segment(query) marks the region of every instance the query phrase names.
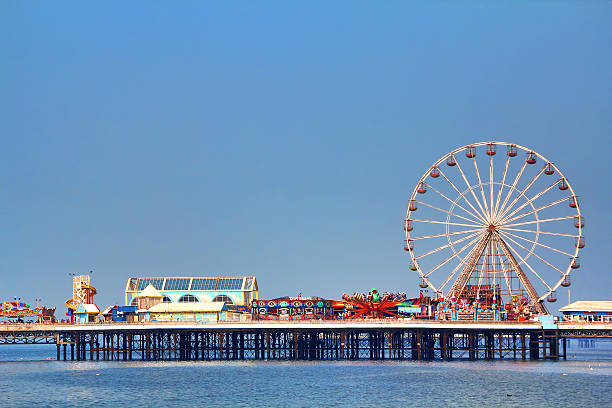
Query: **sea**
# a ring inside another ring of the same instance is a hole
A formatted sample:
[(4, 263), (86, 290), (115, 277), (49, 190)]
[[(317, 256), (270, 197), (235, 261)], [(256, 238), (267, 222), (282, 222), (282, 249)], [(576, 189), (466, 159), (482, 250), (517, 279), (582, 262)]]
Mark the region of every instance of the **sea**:
[(0, 407), (234, 407), (376, 407), (573, 407), (612, 407), (612, 341), (590, 341), (583, 345), (573, 339), (568, 347), (568, 361), (502, 361), (402, 362), (339, 361), (335, 362), (120, 362), (67, 362), (55, 360), (55, 345), (0, 345)]

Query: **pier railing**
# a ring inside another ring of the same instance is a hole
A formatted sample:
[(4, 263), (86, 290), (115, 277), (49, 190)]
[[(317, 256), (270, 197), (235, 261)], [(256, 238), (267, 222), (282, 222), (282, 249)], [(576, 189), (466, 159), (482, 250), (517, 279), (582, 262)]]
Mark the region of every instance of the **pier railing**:
[(71, 330), (87, 328), (130, 327), (170, 326), (177, 327), (189, 325), (189, 326), (250, 327), (257, 327), (282, 326), (291, 327), (314, 326), (332, 327), (339, 326), (393, 326), (436, 327), (446, 326), (469, 327), (476, 325), (490, 327), (540, 327), (539, 321), (469, 321), (445, 321), (402, 319), (369, 319), (335, 320), (299, 320), (295, 321), (279, 320), (228, 321), (199, 321), (191, 320), (169, 321), (121, 322), (98, 322), (76, 324), (72, 323), (28, 323), (0, 324), (0, 331), (29, 330)]

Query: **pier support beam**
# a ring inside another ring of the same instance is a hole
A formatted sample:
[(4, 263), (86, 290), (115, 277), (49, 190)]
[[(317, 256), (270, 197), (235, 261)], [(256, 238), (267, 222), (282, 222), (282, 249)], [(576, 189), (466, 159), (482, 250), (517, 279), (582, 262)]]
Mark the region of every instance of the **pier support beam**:
[(70, 349), (71, 349), (70, 354), (71, 358), (70, 356), (71, 361), (74, 361), (75, 359), (75, 340), (76, 336), (72, 334), (71, 338)]
[[(101, 360), (231, 360), (267, 359), (272, 360), (328, 360), (361, 359), (380, 360), (387, 359), (437, 360), (468, 359), (473, 360), (515, 358), (536, 360), (543, 359), (551, 360), (567, 359), (567, 335), (574, 335), (560, 330), (497, 328), (462, 328), (436, 327), (395, 328), (370, 326), (366, 329), (335, 327), (311, 328), (301, 326), (297, 328), (288, 325), (269, 329), (217, 328), (205, 327), (193, 329), (153, 328), (135, 330), (115, 328), (111, 331), (98, 326), (89, 330), (62, 331), (47, 337), (52, 345), (55, 340), (55, 358), (74, 361)], [(586, 335), (592, 336), (591, 330)]]

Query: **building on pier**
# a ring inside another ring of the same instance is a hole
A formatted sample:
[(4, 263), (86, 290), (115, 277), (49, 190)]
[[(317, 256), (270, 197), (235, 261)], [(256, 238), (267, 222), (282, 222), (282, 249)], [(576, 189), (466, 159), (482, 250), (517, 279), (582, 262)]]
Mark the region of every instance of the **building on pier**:
[(223, 302), (198, 302), (196, 303), (160, 303), (145, 310), (138, 311), (140, 321), (187, 321), (210, 322), (233, 320), (240, 320), (240, 313), (227, 311), (227, 305)]
[(612, 322), (612, 301), (577, 301), (559, 309), (563, 314), (563, 320), (567, 321), (596, 322)]
[(150, 282), (147, 287), (134, 299), (136, 304), (135, 306), (125, 306), (122, 308), (131, 308), (136, 309), (137, 320), (142, 322), (151, 321), (191, 321), (206, 322), (229, 321), (240, 321), (243, 314), (236, 307), (240, 307), (223, 300), (214, 302), (208, 301), (169, 302), (164, 300), (165, 296), (153, 286)]
[(258, 285), (255, 276), (247, 277), (137, 277), (128, 279), (125, 290), (125, 305), (141, 307), (138, 300), (142, 295), (143, 291), (150, 285), (161, 295), (161, 303), (171, 303), (221, 302), (236, 306), (250, 306), (252, 300), (258, 299)]
[(136, 315), (137, 307), (135, 306), (123, 306), (113, 305), (109, 306), (100, 313), (100, 320), (104, 322), (133, 322), (138, 321), (137, 314)]
[(79, 304), (74, 312), (75, 322), (80, 324), (87, 323), (92, 323), (97, 321), (100, 311), (96, 304)]
[[(299, 320), (322, 319), (334, 319), (334, 301), (318, 297), (299, 297), (284, 297), (268, 300), (261, 300), (253, 301), (251, 310), (254, 320)], [(335, 302), (339, 303), (342, 310), (344, 309), (344, 302)]]

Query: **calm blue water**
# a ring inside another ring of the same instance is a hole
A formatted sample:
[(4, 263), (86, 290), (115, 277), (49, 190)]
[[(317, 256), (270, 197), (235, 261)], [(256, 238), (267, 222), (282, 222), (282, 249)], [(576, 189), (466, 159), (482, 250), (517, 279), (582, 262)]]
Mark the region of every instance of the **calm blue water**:
[(142, 407), (164, 406), (251, 407), (309, 407), (313, 406), (348, 407), (471, 406), (487, 404), (487, 407), (612, 407), (612, 342), (598, 342), (594, 348), (584, 349), (572, 344), (568, 353), (573, 359), (563, 362), (526, 362), (516, 361), (474, 362), (312, 362), (142, 362), (55, 362), (55, 346), (0, 346), (0, 405), (15, 407), (38, 406), (119, 406)]

